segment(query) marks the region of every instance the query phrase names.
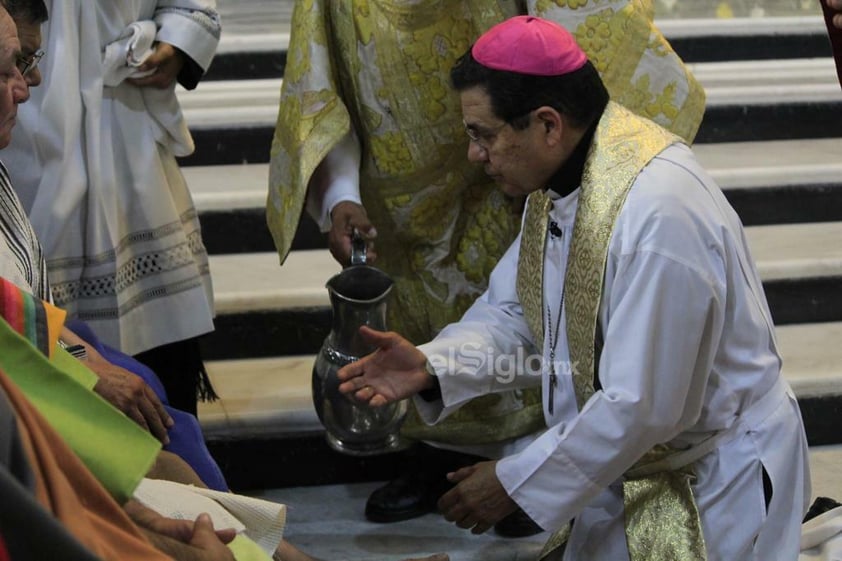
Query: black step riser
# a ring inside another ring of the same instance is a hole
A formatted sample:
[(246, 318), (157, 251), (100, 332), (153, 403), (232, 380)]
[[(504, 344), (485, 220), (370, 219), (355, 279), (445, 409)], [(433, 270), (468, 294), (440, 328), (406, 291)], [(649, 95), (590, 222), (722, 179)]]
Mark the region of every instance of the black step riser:
[[(763, 60), (830, 57), (831, 52), (827, 36), (816, 33), (802, 33), (789, 35), (771, 34), (757, 34), (741, 36), (719, 36), (713, 35), (698, 37), (668, 38), (675, 52), (687, 63), (739, 61), (740, 60)], [(216, 56), (203, 80), (270, 79), (283, 78), (287, 55), (286, 51), (280, 49), (273, 51), (226, 53)]]
[[(216, 331), (202, 338), (203, 353), (208, 360), (238, 359), (313, 354), (317, 353), (330, 329), (331, 311), (326, 307), (219, 314), (215, 320)], [(776, 325), (822, 322), (842, 321), (842, 277), (794, 279), (764, 282), (764, 289)]]
[[(842, 221), (842, 177), (839, 184), (822, 184), (789, 185), (776, 187), (767, 186), (747, 189), (727, 189), (724, 193), (746, 226)], [(207, 211), (200, 214), (203, 238), (209, 254), (226, 254), (275, 251), (275, 247), (266, 224), (265, 211), (262, 207), (224, 211)], [(292, 244), (292, 250), (327, 249), (326, 237), (308, 217), (303, 217)]]
[[(719, 106), (708, 108), (696, 138), (696, 143), (737, 142), (838, 137), (842, 128), (842, 92), (838, 101), (760, 105)], [(269, 126), (239, 127), (234, 126), (226, 128), (195, 128), (191, 129), (197, 150), (190, 156), (180, 159), (180, 164), (185, 166), (202, 165), (226, 165), (248, 163), (265, 163), (269, 161), (273, 127)]]
[[(234, 491), (240, 492), (257, 489), (390, 480), (400, 474), (410, 460), (402, 453), (360, 458), (340, 454), (329, 447), (321, 433), (311, 433), (280, 438), (254, 438), (230, 440), (212, 440), (208, 442), (209, 449), (225, 474), (229, 484)], [(838, 423), (842, 415), (842, 394), (831, 396), (802, 398), (798, 400), (805, 426), (809, 446), (835, 444), (840, 441)]]

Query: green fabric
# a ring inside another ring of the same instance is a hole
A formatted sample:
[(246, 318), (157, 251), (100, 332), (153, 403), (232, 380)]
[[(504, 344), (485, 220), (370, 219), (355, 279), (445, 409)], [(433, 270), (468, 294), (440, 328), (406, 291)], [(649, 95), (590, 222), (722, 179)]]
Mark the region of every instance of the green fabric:
[(253, 541), (242, 534), (238, 534), (233, 541), (228, 544), (228, 548), (232, 551), (237, 561), (272, 561), (272, 557), (268, 555)]
[(83, 365), (81, 361), (70, 354), (60, 346), (56, 345), (51, 361), (54, 366), (87, 389), (92, 390), (98, 380), (98, 376), (91, 370)]
[(4, 321), (0, 321), (0, 367), (22, 391), (110, 493), (121, 504), (130, 498), (132, 493), (155, 460), (161, 445), (158, 441), (92, 391), (91, 374), (96, 381), (96, 374), (84, 372), (85, 368), (63, 350), (56, 349), (54, 364)]

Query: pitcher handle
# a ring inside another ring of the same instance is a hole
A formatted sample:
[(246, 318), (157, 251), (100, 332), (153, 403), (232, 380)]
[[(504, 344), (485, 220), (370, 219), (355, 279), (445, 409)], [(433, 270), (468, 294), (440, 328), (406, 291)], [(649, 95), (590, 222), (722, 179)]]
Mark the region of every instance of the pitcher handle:
[(365, 265), (367, 261), (367, 251), (366, 242), (355, 227), (353, 230), (351, 241), (351, 248), (350, 265)]

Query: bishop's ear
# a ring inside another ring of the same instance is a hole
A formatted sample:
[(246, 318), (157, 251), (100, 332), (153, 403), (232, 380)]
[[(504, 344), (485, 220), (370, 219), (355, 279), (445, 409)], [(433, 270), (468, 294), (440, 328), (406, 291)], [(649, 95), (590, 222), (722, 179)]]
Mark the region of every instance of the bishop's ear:
[(559, 139), (563, 128), (563, 121), (560, 113), (553, 108), (545, 106), (540, 108), (536, 111), (536, 117), (547, 135), (557, 140)]

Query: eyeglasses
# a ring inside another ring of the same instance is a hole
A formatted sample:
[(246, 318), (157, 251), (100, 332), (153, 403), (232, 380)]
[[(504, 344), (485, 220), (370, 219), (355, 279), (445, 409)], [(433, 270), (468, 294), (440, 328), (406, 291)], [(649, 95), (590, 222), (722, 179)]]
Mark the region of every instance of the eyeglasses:
[(463, 119), (463, 124), (465, 132), (469, 139), (478, 145), (482, 149), (487, 152), (490, 147), (493, 143), (497, 134), (501, 130), (509, 123), (505, 122), (493, 129), (480, 130), (475, 127), (470, 125)]
[(35, 70), (38, 66), (45, 53), (44, 51), (39, 49), (34, 53), (28, 56), (19, 56), (16, 61), (16, 65), (21, 74), (25, 76)]
[(489, 129), (478, 128), (469, 124), (463, 119), (463, 124), (465, 132), (471, 141), (478, 145), (483, 151), (487, 152), (494, 143), (498, 134), (504, 127), (521, 118), (531, 114), (536, 109), (532, 109), (516, 117), (512, 121), (503, 123), (495, 128)]

